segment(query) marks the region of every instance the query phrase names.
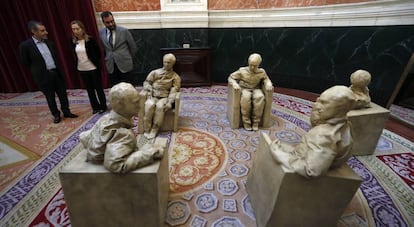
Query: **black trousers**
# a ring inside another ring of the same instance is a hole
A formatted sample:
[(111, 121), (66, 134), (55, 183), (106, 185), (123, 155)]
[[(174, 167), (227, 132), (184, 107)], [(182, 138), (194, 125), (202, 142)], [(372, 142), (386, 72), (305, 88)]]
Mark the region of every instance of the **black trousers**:
[(53, 71), (48, 71), (45, 76), (49, 78), (48, 79), (47, 82), (40, 87), (39, 88), (45, 96), (47, 101), (48, 106), (52, 114), (52, 115), (57, 116), (55, 115), (60, 115), (60, 112), (57, 107), (56, 98), (56, 93), (58, 97), (60, 102), (61, 109), (64, 114), (68, 114), (70, 113), (68, 97), (67, 96), (65, 82), (63, 76), (56, 70), (51, 70)]
[(107, 108), (106, 99), (104, 91), (102, 85), (102, 80), (100, 70), (96, 69), (98, 70), (86, 71), (81, 71), (79, 72), (82, 79), (84, 83), (90, 102), (91, 106), (93, 110), (106, 110)]
[(122, 73), (119, 69), (115, 63), (114, 64), (114, 68), (113, 72), (109, 74), (110, 85), (111, 87), (121, 82), (125, 82), (133, 84), (132, 83), (131, 76), (131, 72)]

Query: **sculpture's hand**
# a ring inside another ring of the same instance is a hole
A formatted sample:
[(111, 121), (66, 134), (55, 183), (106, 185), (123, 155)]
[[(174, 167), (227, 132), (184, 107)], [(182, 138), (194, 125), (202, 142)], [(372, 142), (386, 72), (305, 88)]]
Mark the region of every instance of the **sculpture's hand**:
[(271, 143), (271, 146), (272, 150), (276, 151), (277, 150), (281, 149), (282, 143), (280, 140), (276, 139)]
[(274, 159), (282, 166), (286, 168), (286, 170), (292, 171), (292, 167), (290, 163), (291, 157), (292, 159), (291, 147), (277, 139), (271, 143), (271, 153)]
[(273, 86), (269, 85), (271, 86), (266, 86), (266, 91), (273, 92)]
[(145, 93), (144, 94), (146, 97), (146, 99), (151, 99), (152, 97), (151, 93), (152, 95), (152, 89), (145, 89)]
[(233, 83), (233, 88), (236, 90), (240, 90), (241, 89), (239, 85), (237, 83)]
[(145, 90), (147, 98), (151, 96), (152, 96), (152, 88), (146, 88)]
[(172, 104), (170, 102), (166, 103), (166, 105), (164, 107), (164, 111), (167, 111), (171, 109), (172, 108)]
[(164, 150), (164, 148), (158, 147), (159, 148), (155, 148), (155, 153), (154, 151), (153, 158), (154, 160), (161, 159), (162, 159)]

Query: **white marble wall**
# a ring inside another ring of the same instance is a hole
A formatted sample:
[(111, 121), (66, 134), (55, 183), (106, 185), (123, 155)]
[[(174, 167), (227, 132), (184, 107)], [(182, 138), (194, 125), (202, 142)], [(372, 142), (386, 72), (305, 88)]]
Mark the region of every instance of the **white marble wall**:
[[(377, 26), (400, 25), (414, 25), (414, 1), (400, 0), (387, 0), (357, 3), (304, 7), (259, 9), (227, 10), (208, 10), (207, 0), (201, 0), (174, 2), (170, 2), (173, 0), (161, 0), (161, 11), (133, 11), (113, 12), (115, 16), (117, 23), (131, 29), (166, 28), (227, 28), (250, 27), (328, 27), (355, 26)], [(103, 26), (100, 19), (99, 12), (96, 15), (99, 26)]]

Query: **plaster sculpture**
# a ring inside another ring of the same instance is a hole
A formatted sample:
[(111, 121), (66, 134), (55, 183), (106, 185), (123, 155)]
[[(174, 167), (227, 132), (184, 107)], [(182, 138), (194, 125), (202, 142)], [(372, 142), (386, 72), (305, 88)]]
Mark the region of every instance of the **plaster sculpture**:
[(246, 130), (252, 130), (257, 131), (263, 112), (266, 100), (262, 88), (264, 85), (265, 90), (269, 92), (273, 92), (273, 86), (271, 81), (263, 68), (258, 68), (262, 61), (261, 55), (254, 53), (249, 56), (248, 61), (248, 66), (239, 68), (240, 69), (230, 74), (228, 81), (229, 85), (232, 86), (236, 90), (241, 90), (241, 97), (240, 101), (243, 126)]
[(142, 91), (147, 98), (145, 102), (144, 127), (144, 135), (149, 139), (153, 138), (157, 135), (158, 131), (164, 120), (164, 116), (166, 111), (170, 110), (173, 106), (176, 96), (180, 89), (181, 85), (181, 78), (177, 73), (173, 71), (173, 67), (176, 61), (176, 57), (170, 53), (163, 56), (163, 67), (150, 72), (143, 84), (143, 91)]
[(342, 86), (333, 86), (322, 93), (315, 103), (313, 107), (310, 119), (312, 127), (302, 138), (302, 140), (296, 147), (278, 140), (273, 141), (271, 147), (272, 155), (279, 164), (284, 168), (286, 172), (293, 172), (306, 177), (317, 177), (326, 173), (328, 169), (337, 167), (346, 162), (350, 155), (353, 143), (351, 126), (347, 118), (347, 112), (353, 109), (355, 101), (355, 97), (352, 91), (348, 87)]
[(370, 107), (371, 99), (369, 94), (369, 90), (368, 86), (371, 80), (371, 75), (368, 71), (362, 70), (358, 70), (351, 74), (350, 79), (351, 84), (350, 88), (353, 92), (355, 95), (356, 100), (355, 107), (353, 108), (357, 109), (366, 108)]
[(336, 226), (344, 211), (354, 196), (360, 185), (363, 180), (345, 163), (338, 168), (328, 169), (327, 173), (315, 179), (308, 179), (295, 173), (284, 171), (284, 168), (273, 159), (271, 150), (272, 142), (268, 134), (261, 132), (259, 138), (259, 144), (254, 155), (252, 164), (247, 177), (246, 188), (255, 217), (257, 227), (292, 226)]
[(139, 111), (139, 93), (131, 84), (122, 82), (110, 88), (109, 99), (112, 108), (111, 112), (104, 116), (95, 124), (91, 130), (80, 133), (80, 140), (83, 148), (87, 150), (87, 161), (98, 163), (102, 163), (109, 171), (117, 173), (125, 173), (147, 165), (162, 157), (164, 148), (159, 147), (155, 147), (149, 144), (144, 145), (141, 149), (138, 148), (136, 138), (132, 129), (133, 126), (132, 119)]
[(355, 108), (347, 114), (349, 120), (352, 124), (352, 128), (354, 137), (354, 141), (352, 155), (371, 155), (374, 153), (384, 128), (386, 122), (389, 116), (390, 112), (389, 110), (371, 102), (368, 86), (371, 80), (371, 76), (369, 72), (364, 70), (358, 70), (351, 74), (350, 79), (351, 84), (350, 88), (353, 92), (355, 96)]

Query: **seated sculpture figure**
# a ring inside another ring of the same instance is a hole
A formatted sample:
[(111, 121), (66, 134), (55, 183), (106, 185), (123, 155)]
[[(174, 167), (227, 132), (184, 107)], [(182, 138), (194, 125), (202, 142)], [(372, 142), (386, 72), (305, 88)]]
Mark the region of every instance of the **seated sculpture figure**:
[(156, 160), (162, 158), (163, 152), (163, 148), (153, 146), (149, 144), (144, 145), (140, 150), (138, 147), (136, 137), (132, 129), (133, 125), (132, 121), (132, 117), (138, 113), (139, 109), (138, 101), (140, 97), (138, 92), (131, 84), (122, 82), (112, 87), (109, 93), (109, 99), (112, 109), (109, 113), (101, 118), (91, 129), (80, 134), (80, 140), (83, 148), (87, 150), (87, 161), (98, 163), (102, 163), (109, 171), (117, 173), (125, 173), (134, 170), (138, 168), (152, 163)]
[(239, 68), (240, 69), (230, 74), (228, 79), (228, 83), (233, 86), (234, 89), (239, 90), (241, 89), (241, 97), (240, 101), (241, 111), (243, 126), (246, 130), (252, 130), (257, 131), (263, 112), (266, 100), (265, 101), (265, 96), (262, 90), (262, 86), (264, 86), (266, 91), (273, 92), (273, 87), (272, 83), (267, 74), (265, 70), (259, 67), (262, 61), (261, 55), (254, 53), (249, 56), (248, 61), (248, 66)]
[(271, 147), (272, 155), (279, 164), (288, 172), (294, 172), (307, 178), (317, 177), (325, 173), (331, 168), (339, 167), (349, 158), (353, 143), (352, 136), (352, 131), (346, 113), (354, 108), (355, 97), (352, 91), (346, 86), (333, 86), (322, 93), (316, 101), (313, 107), (310, 119), (312, 127), (302, 138), (302, 140), (298, 145), (293, 146), (276, 139), (272, 143)]
[(369, 90), (368, 86), (371, 80), (371, 75), (368, 71), (362, 70), (358, 70), (351, 74), (350, 79), (351, 84), (350, 88), (353, 92), (355, 95), (356, 100), (355, 109), (367, 108), (370, 107), (371, 99), (369, 94)]
[(171, 109), (174, 103), (177, 91), (179, 92), (181, 85), (181, 78), (177, 73), (173, 71), (173, 67), (176, 61), (176, 57), (170, 53), (163, 56), (163, 67), (150, 72), (143, 84), (143, 91), (147, 97), (145, 103), (144, 126), (144, 135), (150, 139), (154, 138), (157, 134), (159, 129), (163, 122), (165, 112)]

